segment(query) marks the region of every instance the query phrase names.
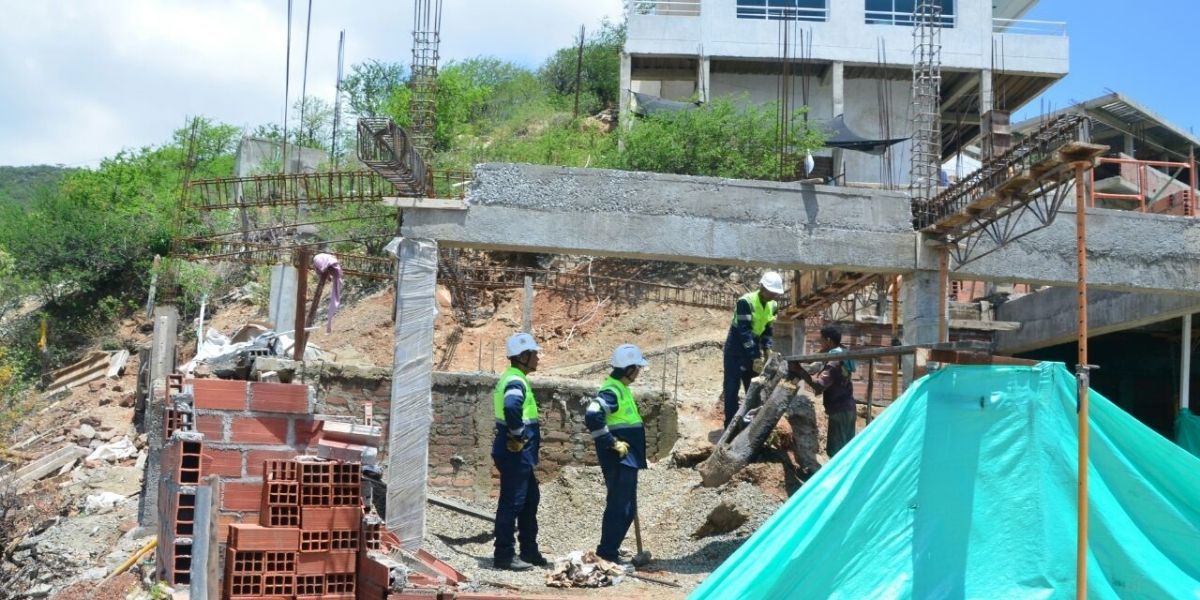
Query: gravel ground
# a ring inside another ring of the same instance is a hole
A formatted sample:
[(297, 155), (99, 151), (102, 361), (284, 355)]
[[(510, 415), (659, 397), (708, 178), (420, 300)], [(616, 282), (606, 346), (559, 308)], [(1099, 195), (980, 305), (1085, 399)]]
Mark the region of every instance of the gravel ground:
[[(616, 589), (580, 590), (560, 590), (544, 586), (546, 571), (538, 569), (520, 573), (492, 569), (492, 524), (435, 507), (428, 510), (426, 540), (429, 550), (478, 582), (499, 582), (520, 587), (524, 593), (586, 595), (666, 598), (683, 597), (752, 534), (781, 504), (780, 499), (749, 483), (735, 481), (720, 488), (700, 488), (698, 475), (694, 470), (672, 468), (663, 460), (640, 474), (639, 500), (645, 548), (653, 553), (654, 562), (644, 569), (645, 574), (679, 583), (680, 590), (627, 578)], [(566, 467), (555, 480), (542, 482), (539, 512), (539, 545), (549, 560), (560, 557), (571, 551), (595, 549), (604, 505), (604, 487), (599, 467)], [(690, 536), (704, 524), (710, 511), (721, 503), (732, 504), (748, 519), (732, 532), (695, 539)], [(632, 553), (636, 548), (632, 526), (624, 545)], [(491, 513), (495, 506), (476, 506)]]

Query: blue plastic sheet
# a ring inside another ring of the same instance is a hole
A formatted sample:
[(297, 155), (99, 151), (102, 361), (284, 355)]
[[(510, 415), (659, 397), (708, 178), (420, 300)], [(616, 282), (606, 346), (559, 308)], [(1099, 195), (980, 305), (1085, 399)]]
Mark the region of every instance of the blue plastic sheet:
[(1179, 417), (1177, 418), (1175, 431), (1177, 444), (1195, 456), (1200, 457), (1200, 415), (1196, 415), (1188, 410), (1180, 413)]
[[(693, 599), (883, 598), (1073, 598), (1075, 594), (1077, 443), (1075, 378), (1058, 362), (1032, 366), (952, 366), (923, 378), (831, 460), (690, 595)], [(1200, 598), (1200, 460), (1164, 439), (1094, 391), (1090, 393), (1089, 598)]]

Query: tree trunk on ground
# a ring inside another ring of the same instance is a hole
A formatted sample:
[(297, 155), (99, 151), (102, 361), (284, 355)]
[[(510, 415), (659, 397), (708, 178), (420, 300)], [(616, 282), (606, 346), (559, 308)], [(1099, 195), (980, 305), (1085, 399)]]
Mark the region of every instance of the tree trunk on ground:
[[(778, 422), (788, 409), (797, 390), (795, 382), (784, 380), (770, 388), (770, 395), (758, 410), (749, 425), (732, 436), (732, 440), (726, 439), (736, 428), (740, 418), (731, 423), (721, 441), (707, 460), (699, 465), (698, 469), (702, 477), (702, 485), (709, 487), (716, 487), (729, 481), (734, 475), (748, 464), (775, 428)], [(750, 397), (744, 405), (750, 406)], [(740, 415), (747, 411), (738, 411)]]
[(786, 363), (774, 356), (765, 367), (763, 374), (753, 378), (745, 396), (734, 418), (726, 428), (717, 442), (717, 447), (731, 443), (745, 427), (745, 416), (752, 410), (759, 407), (762, 403), (762, 398), (764, 394), (769, 396), (770, 392), (777, 384), (786, 372)]
[(787, 408), (786, 418), (790, 427), (793, 439), (791, 451), (798, 470), (797, 475), (801, 481), (806, 481), (828, 460), (824, 453), (825, 437), (821, 432), (820, 422), (824, 419), (824, 409), (806, 394), (798, 394)]

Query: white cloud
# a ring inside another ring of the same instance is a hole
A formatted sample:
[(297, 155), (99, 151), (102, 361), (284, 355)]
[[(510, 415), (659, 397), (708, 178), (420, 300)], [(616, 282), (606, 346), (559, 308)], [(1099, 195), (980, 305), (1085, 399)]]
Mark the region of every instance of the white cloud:
[[(199, 0), (48, 0), (6, 3), (0, 25), (0, 164), (94, 164), (121, 149), (161, 143), (191, 115), (203, 114), (224, 122), (250, 127), (283, 118), (286, 11), (285, 1)], [(489, 54), (534, 67), (557, 48), (569, 45), (580, 24), (595, 28), (603, 17), (620, 18), (621, 0), (444, 0), (441, 55), (443, 61)], [(347, 31), (346, 65), (373, 58), (407, 64), (411, 59), (412, 5), (410, 1), (314, 0), (307, 92), (332, 100), (338, 30)], [(305, 0), (293, 1), (291, 98), (299, 96), (304, 56)]]

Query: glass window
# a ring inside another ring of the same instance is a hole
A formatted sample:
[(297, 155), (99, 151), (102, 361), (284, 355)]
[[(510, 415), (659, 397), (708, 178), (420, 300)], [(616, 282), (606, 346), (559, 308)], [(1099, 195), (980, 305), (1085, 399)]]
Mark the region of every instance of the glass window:
[[(913, 15), (920, 0), (865, 0), (865, 23), (870, 24), (899, 25), (909, 26), (913, 25)], [(940, 0), (942, 11), (942, 27), (955, 27), (955, 0)]]
[(737, 0), (736, 9), (738, 18), (747, 19), (782, 20), (811, 21), (823, 22), (827, 20), (828, 12), (828, 0)]

